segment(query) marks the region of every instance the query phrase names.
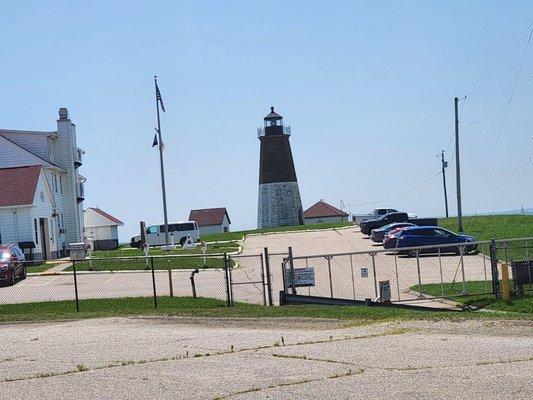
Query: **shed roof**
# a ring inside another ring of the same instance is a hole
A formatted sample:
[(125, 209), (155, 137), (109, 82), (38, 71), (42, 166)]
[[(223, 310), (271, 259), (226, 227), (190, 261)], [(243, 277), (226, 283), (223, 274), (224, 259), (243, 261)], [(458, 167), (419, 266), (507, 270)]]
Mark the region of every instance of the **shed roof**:
[(97, 207), (91, 207), (87, 208), (99, 214), (105, 218), (109, 220), (118, 225), (123, 225), (123, 222), (102, 210)]
[(0, 207), (10, 207), (28, 205), (32, 205), (34, 200), (36, 190), (42, 166), (38, 165), (34, 166), (28, 166), (0, 169), (0, 186), (1, 190), (0, 201)]
[(225, 207), (220, 208), (213, 208), (192, 210), (190, 211), (189, 220), (192, 221), (196, 221), (199, 226), (219, 225), (223, 223), (224, 216), (227, 216), (229, 224), (231, 222), (229, 216)]
[(322, 200), (316, 203), (308, 209), (304, 211), (304, 218), (313, 218), (334, 217), (347, 217), (348, 215), (346, 212), (342, 211), (335, 207), (327, 203)]

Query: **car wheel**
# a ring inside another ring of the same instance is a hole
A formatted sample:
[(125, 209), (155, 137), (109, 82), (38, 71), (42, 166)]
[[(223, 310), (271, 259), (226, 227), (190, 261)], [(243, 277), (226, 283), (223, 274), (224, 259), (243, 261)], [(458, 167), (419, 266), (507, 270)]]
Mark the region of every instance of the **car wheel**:
[(22, 271), (19, 277), (21, 279), (19, 280), (23, 280), (26, 279), (27, 275), (27, 271), (26, 266), (23, 266), (22, 269)]
[(182, 237), (180, 240), (180, 242), (179, 242), (181, 246), (184, 246), (185, 242), (186, 244), (187, 239), (186, 237)]
[(7, 282), (8, 286), (13, 286), (15, 283), (15, 274), (14, 269), (13, 271), (10, 276), (10, 277)]

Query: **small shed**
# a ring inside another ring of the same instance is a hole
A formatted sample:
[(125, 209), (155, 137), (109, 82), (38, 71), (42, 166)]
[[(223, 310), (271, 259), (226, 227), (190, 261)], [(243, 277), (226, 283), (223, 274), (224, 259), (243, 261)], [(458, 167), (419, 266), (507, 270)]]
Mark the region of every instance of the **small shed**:
[(199, 227), (200, 236), (207, 234), (229, 232), (231, 223), (226, 207), (214, 208), (190, 210), (189, 221), (196, 221)]
[(328, 223), (337, 223), (344, 222), (348, 220), (348, 214), (345, 212), (327, 203), (322, 199), (306, 210), (304, 212), (305, 225)]
[(93, 239), (94, 249), (97, 250), (112, 250), (118, 248), (119, 244), (118, 235), (118, 226), (124, 226), (123, 222), (97, 207), (88, 207), (84, 212), (84, 222), (85, 226), (84, 231), (85, 236)]

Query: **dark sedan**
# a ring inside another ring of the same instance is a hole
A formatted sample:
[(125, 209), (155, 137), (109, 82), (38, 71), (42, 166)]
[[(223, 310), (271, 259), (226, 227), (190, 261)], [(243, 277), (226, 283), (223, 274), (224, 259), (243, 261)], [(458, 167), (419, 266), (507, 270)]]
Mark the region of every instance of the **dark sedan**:
[(16, 277), (20, 279), (26, 279), (26, 268), (24, 264), (25, 257), (21, 249), (15, 245), (0, 245), (0, 282), (4, 282), (10, 286), (14, 285)]
[(405, 222), (402, 222), (398, 223), (392, 223), (384, 226), (380, 228), (372, 229), (371, 232), (370, 238), (375, 242), (381, 243), (384, 239), (385, 235), (392, 230), (397, 228), (410, 227), (414, 226), (416, 225), (411, 223)]

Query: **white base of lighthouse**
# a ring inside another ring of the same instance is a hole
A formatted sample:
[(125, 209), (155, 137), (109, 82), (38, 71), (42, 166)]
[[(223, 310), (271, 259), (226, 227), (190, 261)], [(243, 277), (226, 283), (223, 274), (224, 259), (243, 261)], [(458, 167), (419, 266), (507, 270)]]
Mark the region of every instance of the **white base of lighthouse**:
[(301, 199), (298, 184), (297, 182), (277, 182), (273, 183), (259, 184), (258, 209), (258, 220), (257, 224), (258, 228), (299, 225), (303, 223), (303, 213)]

